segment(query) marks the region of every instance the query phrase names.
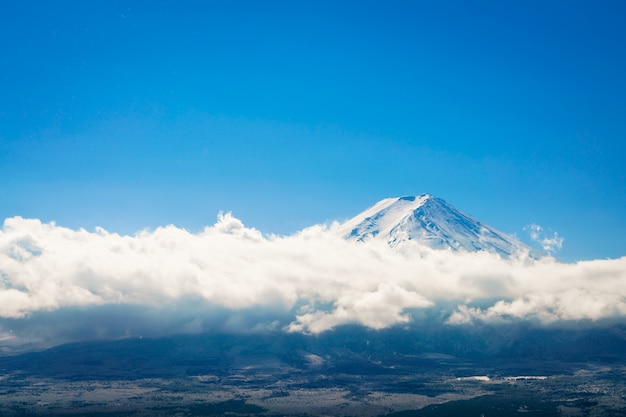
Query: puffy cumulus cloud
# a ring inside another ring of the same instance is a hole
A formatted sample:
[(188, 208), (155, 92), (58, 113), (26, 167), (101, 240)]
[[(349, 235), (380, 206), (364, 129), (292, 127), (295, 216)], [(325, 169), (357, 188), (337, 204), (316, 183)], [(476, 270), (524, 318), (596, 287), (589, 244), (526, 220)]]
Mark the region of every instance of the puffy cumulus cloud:
[(306, 307), (303, 313), (296, 317), (297, 321), (290, 323), (289, 331), (301, 331), (306, 330), (314, 333), (318, 333), (346, 323), (355, 322), (376, 329), (382, 329), (398, 323), (404, 323), (410, 321), (410, 316), (402, 312), (408, 308), (419, 308), (431, 306), (432, 302), (416, 292), (409, 291), (395, 284), (381, 283), (375, 291), (368, 292), (358, 291), (352, 291), (338, 298), (334, 303), (334, 309), (329, 312), (314, 310), (309, 313), (310, 307)]
[(544, 324), (585, 320), (592, 322), (626, 317), (626, 258), (563, 264), (550, 257), (536, 260), (524, 254), (506, 260), (487, 252), (470, 253), (435, 250), (410, 242), (396, 250), (376, 241), (353, 243), (338, 237), (334, 226), (314, 226), (291, 236), (265, 236), (229, 214), (219, 214), (217, 223), (195, 234), (170, 225), (127, 237), (98, 228), (94, 231), (74, 230), (37, 220), (17, 217), (6, 219), (0, 234), (0, 345), (37, 341), (50, 343), (89, 338), (116, 337), (210, 331), (283, 331), (320, 333), (344, 324), (358, 324), (376, 329), (419, 320), (419, 311), (440, 311), (427, 317), (439, 317), (450, 326), (480, 322), (500, 323), (524, 320)]
[(462, 324), (476, 321), (496, 323), (508, 323), (520, 320), (528, 320), (542, 324), (572, 321), (598, 322), (607, 319), (622, 318), (626, 316), (626, 257), (615, 260), (600, 260), (580, 262), (573, 264), (565, 264), (559, 263), (550, 258), (546, 260), (533, 262), (530, 266), (515, 271), (517, 286), (517, 292), (507, 299), (499, 300), (485, 308), (462, 305), (449, 317), (448, 324)]
[(541, 226), (534, 223), (524, 228), (527, 230), (532, 241), (539, 243), (545, 251), (552, 252), (556, 251), (561, 249), (563, 244), (564, 239), (559, 236), (557, 232), (553, 232), (547, 231)]

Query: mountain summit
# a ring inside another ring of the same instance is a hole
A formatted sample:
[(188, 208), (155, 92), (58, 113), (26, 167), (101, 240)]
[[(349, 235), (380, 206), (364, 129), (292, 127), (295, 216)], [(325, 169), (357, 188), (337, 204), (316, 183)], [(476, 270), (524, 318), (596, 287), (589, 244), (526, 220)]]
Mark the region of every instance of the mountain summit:
[(458, 210), (443, 200), (428, 194), (417, 196), (408, 196), (384, 199), (353, 218), (340, 225), (338, 232), (347, 239), (361, 241), (372, 239), (383, 239), (392, 247), (397, 247), (407, 241), (416, 241), (434, 249), (451, 249), (455, 251), (486, 251), (499, 254), (505, 257), (521, 252), (532, 253), (532, 249), (517, 239), (485, 224), (473, 217)]

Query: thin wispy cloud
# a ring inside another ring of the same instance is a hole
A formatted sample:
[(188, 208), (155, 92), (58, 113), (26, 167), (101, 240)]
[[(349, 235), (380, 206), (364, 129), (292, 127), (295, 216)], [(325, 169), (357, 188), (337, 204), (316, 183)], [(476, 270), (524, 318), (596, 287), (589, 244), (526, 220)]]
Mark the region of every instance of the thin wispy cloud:
[(128, 236), (110, 233), (100, 227), (93, 231), (71, 229), (33, 219), (7, 218), (0, 233), (0, 345), (35, 342), (52, 344), (77, 339), (171, 334), (216, 329), (238, 332), (273, 330), (316, 334), (350, 323), (377, 329), (419, 321), (420, 311), (436, 309), (447, 325), (528, 321), (541, 325), (577, 322), (596, 323), (626, 316), (626, 258), (566, 263), (547, 257), (536, 260), (522, 253), (508, 259), (486, 252), (454, 252), (429, 248), (409, 242), (397, 251), (380, 242), (349, 242), (336, 235), (335, 226), (316, 225), (291, 236), (265, 236), (228, 213), (219, 215), (217, 223), (195, 234), (172, 225)]
[(531, 240), (541, 245), (544, 250), (550, 252), (554, 252), (562, 249), (564, 238), (560, 236), (556, 231), (550, 231), (546, 230), (541, 226), (537, 224), (533, 223), (525, 227), (525, 229), (529, 234)]

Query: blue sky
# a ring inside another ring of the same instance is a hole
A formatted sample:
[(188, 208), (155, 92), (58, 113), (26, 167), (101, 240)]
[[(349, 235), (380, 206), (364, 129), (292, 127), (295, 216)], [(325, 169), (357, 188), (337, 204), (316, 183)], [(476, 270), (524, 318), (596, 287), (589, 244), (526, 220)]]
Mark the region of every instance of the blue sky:
[(292, 2), (26, 1), (3, 5), (0, 20), (1, 51), (0, 80), (0, 218), (15, 216), (38, 218), (72, 228), (101, 226), (113, 232), (128, 233), (172, 223), (193, 231), (214, 223), (218, 210), (231, 211), (246, 224), (267, 233), (288, 234), (315, 223), (349, 218), (384, 197), (430, 192), (501, 230), (527, 238), (524, 227), (535, 222), (565, 238), (559, 258), (570, 260), (626, 256), (626, 25), (626, 4), (616, 1), (408, 2)]

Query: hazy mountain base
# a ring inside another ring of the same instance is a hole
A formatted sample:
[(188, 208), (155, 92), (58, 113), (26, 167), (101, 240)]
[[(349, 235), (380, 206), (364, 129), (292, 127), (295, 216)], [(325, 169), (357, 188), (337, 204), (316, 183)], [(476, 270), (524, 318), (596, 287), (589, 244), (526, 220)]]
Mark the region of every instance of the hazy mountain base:
[(443, 416), (450, 415), (521, 416), (603, 416), (626, 415), (626, 367), (623, 356), (626, 346), (623, 326), (583, 330), (543, 329), (498, 326), (466, 329), (397, 328), (378, 332), (356, 327), (345, 327), (316, 337), (294, 334), (181, 336), (157, 339), (129, 339), (112, 342), (75, 343), (41, 351), (0, 358), (0, 416), (64, 415), (135, 416), (219, 416), (223, 415), (298, 416)]

